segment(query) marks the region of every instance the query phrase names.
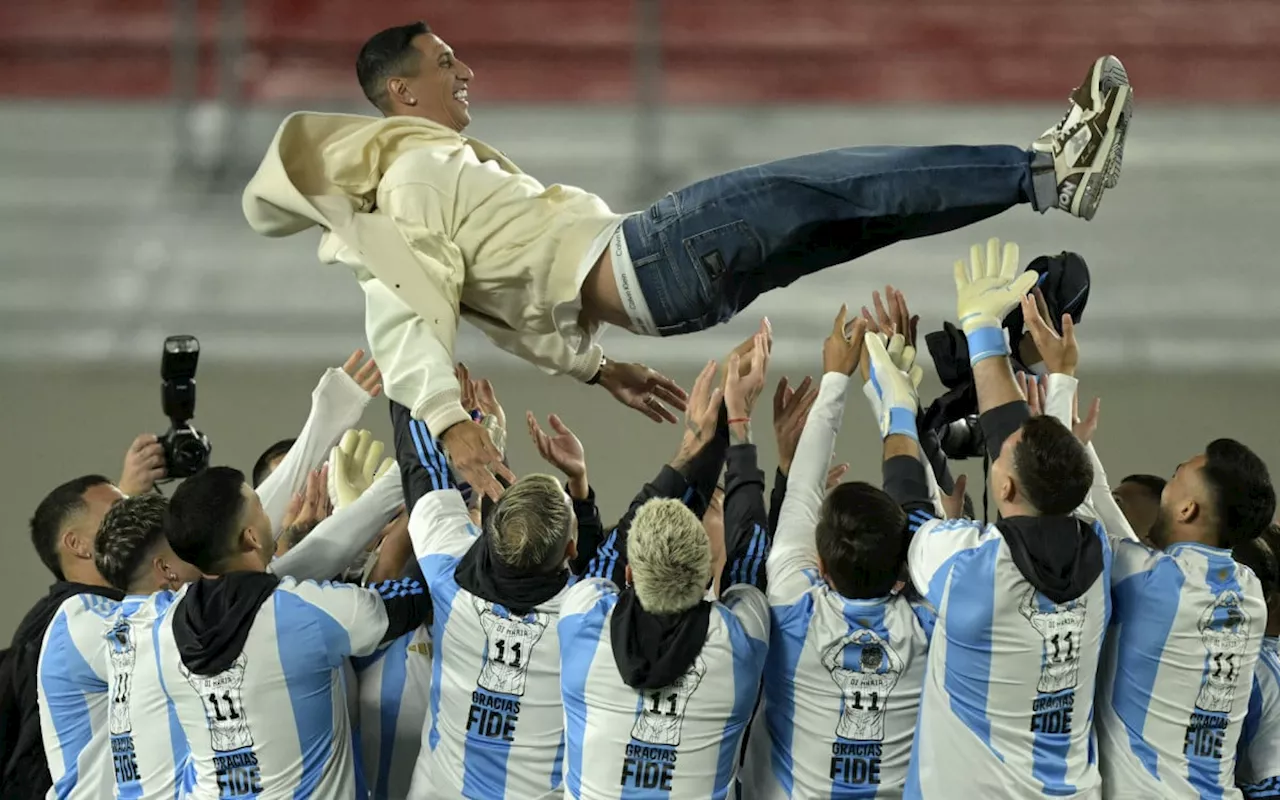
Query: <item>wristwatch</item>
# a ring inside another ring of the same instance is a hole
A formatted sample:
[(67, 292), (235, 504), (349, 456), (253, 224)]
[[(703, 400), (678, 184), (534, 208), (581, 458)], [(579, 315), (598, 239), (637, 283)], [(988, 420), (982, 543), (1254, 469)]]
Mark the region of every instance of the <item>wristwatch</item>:
[(594, 376), (587, 381), (586, 380), (586, 385), (593, 386), (598, 385), (602, 377), (604, 369), (608, 362), (608, 358), (603, 355), (601, 357), (600, 364)]

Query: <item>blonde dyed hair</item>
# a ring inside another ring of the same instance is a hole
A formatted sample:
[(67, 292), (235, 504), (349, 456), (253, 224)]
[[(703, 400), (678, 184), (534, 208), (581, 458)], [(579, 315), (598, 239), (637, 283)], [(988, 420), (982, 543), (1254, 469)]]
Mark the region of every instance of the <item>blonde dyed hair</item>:
[(504, 492), (488, 519), (488, 532), (494, 553), (503, 563), (512, 568), (534, 571), (555, 566), (563, 561), (567, 544), (574, 532), (571, 528), (572, 512), (564, 490), (556, 478), (543, 474), (532, 474), (521, 478)]
[(681, 501), (669, 499), (653, 499), (641, 506), (633, 520), (627, 543), (628, 556), (635, 593), (642, 607), (651, 613), (662, 614), (678, 613), (694, 607), (704, 598), (711, 575), (712, 556), (709, 539), (701, 521)]

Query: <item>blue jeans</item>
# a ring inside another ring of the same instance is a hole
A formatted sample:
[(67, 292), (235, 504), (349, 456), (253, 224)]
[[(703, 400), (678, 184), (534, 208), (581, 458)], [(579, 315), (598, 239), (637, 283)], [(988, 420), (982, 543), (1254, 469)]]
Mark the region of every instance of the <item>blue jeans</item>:
[(838, 149), (754, 166), (717, 176), (669, 194), (648, 209), (624, 220), (623, 230), (639, 284), (659, 332), (663, 336), (694, 332), (728, 321), (766, 291), (785, 286), (803, 276), (854, 259), (898, 241), (938, 234), (975, 223), (1035, 198), (1031, 152), (1012, 146), (946, 146), (938, 147), (867, 147)]

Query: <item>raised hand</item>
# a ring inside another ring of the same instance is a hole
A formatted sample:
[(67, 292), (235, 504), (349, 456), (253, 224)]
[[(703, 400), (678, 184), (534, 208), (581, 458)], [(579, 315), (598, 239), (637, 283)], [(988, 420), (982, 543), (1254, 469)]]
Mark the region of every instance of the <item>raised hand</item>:
[(741, 357), (735, 352), (730, 356), (728, 366), (724, 391), (724, 400), (729, 418), (748, 420), (751, 416), (756, 402), (764, 387), (771, 348), (770, 338), (762, 331), (753, 336), (753, 346), (750, 357), (750, 369), (744, 372), (741, 363)]
[(718, 422), (720, 407), (723, 401), (723, 390), (715, 384), (717, 362), (713, 360), (706, 364), (695, 382), (692, 393), (689, 398), (685, 416), (685, 429), (680, 448), (673, 465), (678, 468), (686, 464), (714, 439)]
[(1009, 351), (1002, 328), (1003, 320), (1038, 280), (1038, 274), (1033, 271), (1019, 273), (1019, 249), (1016, 243), (1006, 243), (1002, 253), (999, 239), (991, 238), (985, 250), (979, 245), (972, 246), (968, 265), (962, 260), (955, 261), (954, 276), (957, 292), (957, 312), (960, 323), (969, 341), (970, 359), (974, 364), (988, 357), (1007, 355)]
[(828, 472), (826, 484), (826, 489), (828, 492), (837, 487), (851, 466), (847, 463), (842, 463), (831, 467)]
[(824, 342), (823, 349), (823, 361), (824, 373), (837, 373), (849, 376), (858, 366), (863, 348), (867, 323), (865, 319), (859, 318), (847, 323), (848, 310), (846, 305), (842, 305), (834, 321), (832, 331)]
[(494, 444), (488, 431), (480, 424), (471, 420), (454, 424), (441, 435), (441, 441), (446, 451), (451, 466), (462, 480), (470, 485), (476, 492), (495, 500), (500, 497), (503, 491), (501, 483), (494, 477), (495, 473), (509, 482), (515, 482), (515, 475), (502, 461), (502, 454)]
[(485, 418), (493, 419), (498, 426), (505, 430), (506, 426), (505, 412), (497, 398), (492, 383), (486, 379), (479, 379), (471, 382), (476, 405)]
[(1046, 381), (1040, 379), (1034, 374), (1030, 374), (1019, 372), (1014, 376), (1019, 389), (1027, 403), (1032, 416), (1041, 416), (1046, 413), (1047, 403), (1047, 388)]
[(334, 509), (341, 509), (349, 505), (366, 491), (376, 480), (395, 466), (394, 459), (382, 457), (386, 446), (380, 441), (374, 440), (370, 431), (353, 429), (346, 432), (338, 446), (332, 449), (329, 457), (327, 487), (330, 503)]
[(779, 382), (774, 398), (773, 422), (779, 455), (779, 469), (785, 476), (788, 472), (810, 411), (818, 395), (818, 389), (812, 388), (812, 379), (806, 376), (799, 386), (793, 390), (789, 385), (787, 378), (783, 377)]
[(320, 468), (310, 473), (302, 490), (296, 494), (282, 522), (282, 532), (277, 541), (276, 555), (280, 555), (299, 543), (317, 525), (332, 513), (332, 506), (328, 493), (328, 483), (330, 468), (327, 463)]
[(1090, 443), (1097, 429), (1100, 419), (1100, 408), (1101, 402), (1100, 398), (1095, 398), (1090, 405), (1089, 412), (1083, 420), (1079, 417), (1078, 402), (1078, 392), (1073, 398), (1073, 432), (1080, 441), (1086, 445)]
[(895, 364), (879, 334), (867, 333), (865, 337), (865, 345), (868, 349), (871, 368), (870, 381), (878, 398), (880, 409), (879, 421), (882, 437), (898, 434), (906, 435), (913, 439), (918, 439), (916, 420), (919, 404), (916, 388), (910, 376)]
[(674, 381), (642, 364), (608, 361), (602, 365), (599, 383), (620, 402), (640, 412), (654, 421), (676, 423), (678, 419), (673, 411), (665, 406), (680, 411), (685, 411), (688, 396)]
[(362, 364), (365, 354), (362, 349), (356, 349), (342, 366), (342, 370), (356, 382), (372, 398), (378, 397), (382, 391), (382, 377), (375, 361), (371, 358)]
[(548, 421), (554, 435), (548, 435), (540, 426), (532, 411), (526, 413), (526, 419), (530, 435), (540, 456), (547, 462), (561, 471), (571, 481), (585, 478), (587, 471), (584, 446), (570, 428), (555, 413), (549, 416)]
[(1020, 299), (1026, 327), (1042, 360), (1050, 372), (1074, 376), (1079, 362), (1079, 350), (1075, 334), (1073, 319), (1069, 313), (1061, 317), (1061, 335), (1051, 326), (1042, 312), (1038, 297), (1025, 296)]

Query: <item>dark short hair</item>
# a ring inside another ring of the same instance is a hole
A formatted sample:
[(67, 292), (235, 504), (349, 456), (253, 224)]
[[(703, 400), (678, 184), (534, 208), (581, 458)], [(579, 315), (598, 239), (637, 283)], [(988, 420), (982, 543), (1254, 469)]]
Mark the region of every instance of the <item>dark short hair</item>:
[(296, 442), (296, 438), (286, 438), (272, 444), (259, 456), (252, 469), (253, 485), (256, 490), (272, 472), (271, 462), (286, 455)]
[(1129, 483), (1138, 485), (1146, 489), (1159, 499), (1166, 485), (1166, 480), (1158, 476), (1149, 474), (1134, 474), (1125, 477), (1120, 483), (1122, 484)]
[(392, 77), (416, 75), (421, 54), (413, 45), (414, 38), (433, 32), (424, 22), (418, 21), (410, 24), (388, 28), (378, 32), (365, 42), (358, 55), (356, 62), (356, 72), (358, 81), (366, 98), (381, 111), (388, 111), (386, 81)]
[(1276, 498), (1266, 465), (1254, 452), (1238, 441), (1223, 438), (1211, 442), (1206, 449), (1202, 475), (1212, 495), (1213, 513), (1221, 548), (1232, 549), (1241, 542), (1258, 536), (1271, 524), (1275, 515)]
[(1269, 526), (1261, 535), (1241, 542), (1232, 551), (1233, 559), (1251, 570), (1258, 579), (1264, 598), (1269, 599), (1280, 587), (1280, 556), (1276, 549), (1280, 542), (1276, 540), (1280, 530), (1275, 524)]
[(53, 489), (38, 505), (30, 521), (30, 532), (33, 545), (42, 562), (58, 580), (66, 579), (61, 568), (58, 547), (60, 533), (70, 517), (84, 511), (87, 507), (83, 495), (91, 488), (113, 482), (102, 475), (92, 474), (75, 478)]
[(839, 594), (852, 599), (876, 598), (889, 594), (899, 577), (904, 553), (906, 517), (901, 507), (883, 490), (865, 482), (851, 481), (836, 487), (825, 497), (815, 531), (816, 547), (829, 581)]
[(210, 467), (188, 478), (175, 490), (170, 500), (166, 524), (170, 545), (177, 556), (206, 574), (219, 574), (221, 565), (235, 553), (236, 541), (245, 509), (245, 500), (241, 490), (246, 480), (242, 472), (230, 467)]
[(94, 561), (100, 574), (111, 586), (127, 592), (139, 567), (158, 544), (164, 540), (168, 500), (161, 494), (149, 493), (122, 499), (109, 510), (102, 521), (95, 544)]
[(1093, 476), (1092, 462), (1084, 446), (1071, 430), (1053, 416), (1038, 416), (1027, 420), (1021, 428), (1022, 434), (1013, 451), (1013, 465), (1021, 491), (1028, 503), (1043, 516), (1065, 516), (1070, 514), (1084, 502), (1092, 486)]

